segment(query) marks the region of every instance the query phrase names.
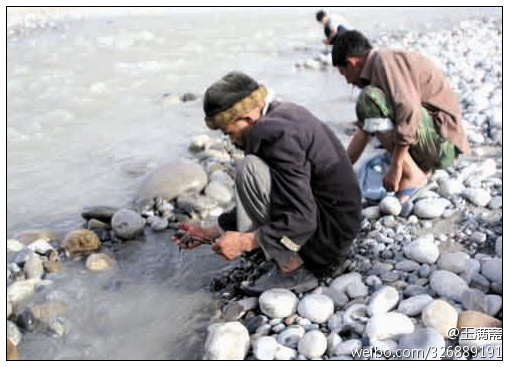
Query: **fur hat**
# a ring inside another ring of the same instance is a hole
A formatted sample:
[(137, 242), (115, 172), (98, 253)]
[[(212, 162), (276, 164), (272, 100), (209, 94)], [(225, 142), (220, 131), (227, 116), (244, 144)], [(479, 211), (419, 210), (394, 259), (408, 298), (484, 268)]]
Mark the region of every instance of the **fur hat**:
[(257, 106), (263, 103), (267, 95), (267, 90), (264, 86), (259, 84), (251, 77), (241, 72), (233, 71), (224, 76), (218, 81), (213, 84), (206, 90), (204, 98), (203, 106), (205, 114), (205, 119), (207, 126), (211, 129), (216, 130), (233, 122), (237, 119)]

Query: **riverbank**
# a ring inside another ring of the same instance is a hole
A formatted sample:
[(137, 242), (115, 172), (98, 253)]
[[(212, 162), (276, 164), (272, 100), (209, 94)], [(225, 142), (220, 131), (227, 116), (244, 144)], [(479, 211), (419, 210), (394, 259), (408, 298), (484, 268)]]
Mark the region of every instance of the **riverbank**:
[[(273, 314), (257, 300), (242, 301), (243, 297), (228, 289), (217, 287), (221, 312), (212, 322), (240, 321), (238, 340), (248, 341), (238, 351), (242, 358), (273, 359), (349, 359), (351, 351), (370, 346), (390, 351), (408, 347), (469, 345), (443, 336), (445, 325), (453, 327), (452, 320), (459, 318), (464, 326), (472, 325), (466, 316), (479, 318), (478, 314), (464, 314), (468, 309), (483, 313), (482, 320), (492, 327), (502, 320), (501, 258), (502, 254), (502, 146), (501, 21), (480, 19), (461, 24), (452, 30), (426, 33), (387, 34), (376, 43), (416, 49), (431, 56), (443, 66), (459, 93), (468, 127), (468, 136), (474, 152), (472, 157), (462, 157), (451, 170), (437, 172), (434, 177), (435, 187), (415, 203), (414, 215), (401, 219), (390, 205), (365, 205), (363, 230), (350, 276), (324, 280), (321, 286), (309, 294), (289, 296), (283, 307), (291, 313)], [(135, 211), (118, 213), (118, 208), (96, 208), (84, 211), (85, 227), (94, 233), (80, 232), (64, 236), (52, 236), (41, 233), (39, 242), (26, 234), (8, 242), (8, 299), (12, 307), (12, 314), (8, 316), (8, 337), (18, 344), (23, 336), (14, 330), (46, 332), (61, 338), (74, 331), (66, 326), (66, 312), (61, 302), (72, 303), (73, 297), (59, 293), (58, 286), (67, 275), (89, 271), (95, 282), (108, 277), (104, 291), (113, 295), (121, 289), (126, 269), (139, 253), (136, 248), (158, 236), (170, 236), (169, 223), (178, 220), (203, 219), (216, 215), (232, 206), (232, 174), (235, 161), (241, 157), (225, 140), (207, 136), (193, 138), (191, 145), (196, 163), (159, 171), (172, 173), (171, 192), (157, 193), (172, 198), (151, 200), (150, 193), (145, 195), (149, 200)], [(223, 344), (219, 350), (210, 350), (211, 338), (222, 332), (216, 327), (202, 353), (211, 359), (220, 356), (229, 348)], [(182, 192), (189, 187), (204, 188), (203, 195), (183, 196)], [(71, 262), (67, 258), (77, 256), (75, 244), (87, 246), (80, 260)], [(189, 180), (177, 179), (177, 173), (191, 172)], [(396, 321), (403, 329), (384, 326), (389, 321), (392, 325)], [(205, 337), (202, 329), (197, 334), (202, 345)], [(406, 333), (415, 333), (415, 339), (399, 336)], [(171, 261), (167, 266), (176, 269), (179, 261)], [(175, 251), (169, 249), (161, 255), (173, 256)], [(140, 241), (139, 232), (144, 232), (146, 238)], [(91, 252), (101, 252), (101, 256), (87, 255)], [(165, 355), (155, 355), (153, 359), (164, 359)], [(75, 286), (77, 300), (81, 291)], [(316, 316), (315, 309), (325, 310)], [(225, 287), (235, 283), (226, 281)], [(444, 320), (442, 314), (451, 316)]]

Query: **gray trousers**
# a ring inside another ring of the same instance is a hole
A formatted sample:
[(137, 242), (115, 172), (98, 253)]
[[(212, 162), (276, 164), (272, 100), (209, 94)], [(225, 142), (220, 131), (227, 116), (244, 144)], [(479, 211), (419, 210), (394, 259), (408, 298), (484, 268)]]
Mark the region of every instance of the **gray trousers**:
[[(237, 167), (235, 181), (236, 185), (237, 229), (242, 232), (255, 231), (259, 227), (268, 223), (269, 219), (271, 180), (270, 170), (266, 163), (255, 155), (247, 155)], [(297, 253), (289, 249), (273, 248), (267, 248), (268, 244), (259, 243), (267, 259), (273, 258), (280, 266), (285, 264)]]

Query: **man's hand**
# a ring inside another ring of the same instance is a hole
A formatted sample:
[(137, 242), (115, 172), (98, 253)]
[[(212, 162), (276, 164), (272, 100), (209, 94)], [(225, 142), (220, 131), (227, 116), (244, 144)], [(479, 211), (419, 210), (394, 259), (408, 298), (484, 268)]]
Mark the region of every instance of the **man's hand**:
[(402, 172), (403, 170), (401, 165), (399, 164), (393, 164), (395, 163), (391, 164), (387, 172), (383, 178), (383, 184), (385, 189), (389, 192), (396, 192), (399, 190), (399, 186), (402, 176)]
[(245, 252), (248, 252), (258, 247), (253, 232), (248, 233), (234, 232), (229, 231), (224, 234), (219, 238), (215, 242), (212, 246), (212, 250), (218, 254), (222, 256), (227, 260), (232, 260), (240, 256)]
[(173, 237), (173, 241), (182, 249), (194, 249), (198, 247), (202, 244), (206, 242), (211, 242), (214, 240), (209, 237), (209, 233), (204, 229), (200, 227), (193, 224), (185, 223), (178, 223), (179, 230), (183, 232), (183, 236), (180, 237), (176, 236)]

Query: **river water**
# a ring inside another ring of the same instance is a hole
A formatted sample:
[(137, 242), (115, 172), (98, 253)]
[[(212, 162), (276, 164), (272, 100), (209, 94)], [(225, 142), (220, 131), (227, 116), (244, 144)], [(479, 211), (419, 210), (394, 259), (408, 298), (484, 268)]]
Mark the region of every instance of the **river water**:
[[(188, 155), (186, 148), (191, 136), (206, 132), (200, 100), (179, 104), (164, 103), (164, 95), (190, 93), (201, 95), (209, 84), (231, 70), (242, 70), (274, 89), (280, 98), (302, 104), (339, 131), (342, 125), (354, 119), (353, 92), (332, 68), (323, 71), (294, 69), (294, 62), (315, 56), (321, 49), (322, 30), (314, 18), (315, 8), (249, 9), (167, 9), (157, 14), (128, 14), (121, 10), (79, 20), (57, 22), (54, 27), (13, 34), (7, 38), (7, 236), (12, 236), (25, 229), (50, 228), (66, 231), (81, 226), (80, 211), (86, 205), (127, 206), (140, 182), (152, 169), (177, 157)], [(117, 269), (111, 273), (98, 275), (84, 271), (82, 264), (69, 264), (63, 273), (54, 277), (55, 292), (44, 296), (51, 300), (65, 300), (69, 308), (66, 315), (67, 335), (55, 339), (41, 334), (26, 334), (19, 348), (25, 359), (200, 359), (203, 329), (214, 309), (214, 301), (204, 286), (213, 274), (226, 264), (203, 249), (179, 257), (166, 234), (148, 237), (144, 242), (130, 242), (116, 253)], [(451, 26), (467, 17), (495, 13), (500, 10), (471, 8), (369, 8), (343, 8), (338, 10), (356, 27), (372, 38), (388, 30), (425, 30)], [(311, 50), (303, 51), (301, 46), (309, 46)]]

